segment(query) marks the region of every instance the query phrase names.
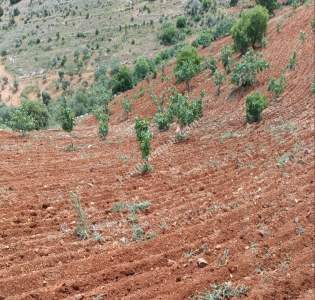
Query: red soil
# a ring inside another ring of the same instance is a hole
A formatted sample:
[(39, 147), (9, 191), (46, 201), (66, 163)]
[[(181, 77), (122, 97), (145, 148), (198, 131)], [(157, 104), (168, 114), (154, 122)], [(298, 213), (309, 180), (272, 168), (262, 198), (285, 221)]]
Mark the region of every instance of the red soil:
[[(194, 94), (205, 88), (206, 94), (204, 117), (186, 142), (175, 144), (170, 143), (164, 153), (151, 160), (154, 172), (142, 177), (129, 177), (140, 157), (134, 134), (127, 129), (133, 127), (133, 119), (123, 122), (120, 101), (125, 95), (117, 98), (112, 105), (111, 131), (105, 143), (98, 140), (96, 121), (91, 117), (81, 120), (72, 137), (79, 151), (66, 153), (64, 149), (71, 141), (70, 137), (58, 129), (33, 133), (26, 137), (0, 130), (1, 165), (0, 171), (0, 299), (98, 299), (186, 299), (209, 288), (211, 284), (230, 281), (235, 285), (243, 284), (249, 286), (248, 299), (312, 299), (314, 286), (314, 261), (313, 256), (314, 230), (313, 200), (314, 196), (313, 98), (310, 91), (314, 71), (313, 34), (310, 24), (312, 16), (312, 6), (300, 8), (290, 16), (291, 9), (282, 10), (270, 23), (267, 48), (261, 51), (272, 66), (259, 77), (259, 84), (250, 90), (231, 93), (233, 86), (226, 83), (221, 96), (215, 96), (215, 86), (206, 71), (193, 80)], [(259, 124), (246, 125), (244, 121), (244, 103), (246, 95), (256, 88), (267, 94), (266, 89), (270, 76), (278, 76), (285, 67), (294, 48), (297, 50), (298, 64), (295, 70), (285, 72), (288, 84), (284, 93), (279, 99), (271, 101)], [(95, 224), (106, 241), (102, 245), (92, 240), (80, 241), (72, 234), (75, 226), (75, 215), (69, 199), (69, 191), (77, 191), (91, 223)], [(156, 232), (156, 238), (137, 242), (132, 241), (132, 229), (127, 213), (115, 213), (110, 210), (117, 201), (130, 202), (149, 200), (152, 205), (144, 212), (139, 214), (139, 223), (146, 232)], [(134, 102), (134, 113), (152, 117), (155, 109), (147, 94)], [(162, 134), (156, 133), (153, 145), (154, 150), (168, 141), (174, 134), (174, 129)], [(231, 39), (226, 37), (203, 51), (203, 55), (214, 54)], [(157, 79), (151, 85), (158, 94), (171, 84), (162, 83)], [(205, 268), (198, 268), (196, 261), (201, 256), (209, 262)], [(299, 40), (300, 31), (306, 31), (306, 41), (302, 44)], [(280, 34), (276, 32), (276, 24), (281, 20), (284, 26)], [(140, 86), (126, 94), (130, 97), (139, 92)], [(227, 132), (237, 133), (236, 137), (227, 138)], [(149, 89), (145, 81), (142, 86)], [(195, 250), (190, 256), (184, 255)]]

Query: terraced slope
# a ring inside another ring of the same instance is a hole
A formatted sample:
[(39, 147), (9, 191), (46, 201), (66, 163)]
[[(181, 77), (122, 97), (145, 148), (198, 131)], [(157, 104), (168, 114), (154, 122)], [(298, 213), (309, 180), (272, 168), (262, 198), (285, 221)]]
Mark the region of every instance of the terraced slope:
[[(211, 284), (231, 281), (235, 285), (243, 284), (249, 287), (248, 299), (312, 299), (314, 286), (313, 236), (314, 230), (314, 135), (313, 99), (310, 89), (314, 71), (313, 34), (310, 24), (314, 13), (311, 6), (299, 8), (294, 14), (287, 8), (269, 22), (268, 47), (261, 52), (272, 67), (260, 76), (256, 88), (265, 93), (270, 76), (278, 76), (286, 66), (293, 49), (297, 50), (298, 64), (295, 70), (285, 72), (288, 84), (284, 94), (266, 109), (261, 123), (252, 126), (244, 124), (244, 98), (251, 90), (231, 92), (233, 87), (225, 84), (222, 94), (216, 98), (214, 85), (206, 72), (194, 78), (193, 87), (196, 94), (202, 89), (206, 89), (205, 111), (204, 116), (187, 141), (178, 144), (168, 143), (174, 134), (174, 128), (163, 134), (155, 133), (154, 150), (168, 142), (166, 149), (151, 161), (155, 172), (143, 177), (128, 176), (140, 158), (132, 128), (132, 120), (122, 122), (121, 97), (113, 102), (111, 131), (106, 142), (97, 141), (97, 124), (92, 118), (82, 119), (71, 137), (58, 130), (41, 131), (25, 138), (9, 132), (0, 131), (1, 164), (0, 172), (0, 299), (186, 299), (209, 288)], [(69, 199), (69, 191), (77, 191), (90, 222), (104, 238), (105, 242), (101, 244), (93, 240), (79, 241), (73, 235), (76, 218)], [(115, 202), (131, 203), (150, 200), (151, 206), (138, 214), (138, 221), (150, 239), (133, 242), (129, 213), (112, 211)], [(150, 116), (156, 111), (147, 94), (135, 102), (134, 112)], [(202, 54), (219, 54), (218, 50), (231, 39), (227, 38), (219, 41)], [(161, 83), (158, 78), (151, 85), (159, 93), (172, 83)], [(65, 152), (65, 148), (72, 140), (79, 149), (74, 152)], [(203, 257), (209, 264), (203, 268), (197, 267), (197, 259)], [(306, 31), (305, 43), (299, 42), (299, 31)], [(282, 31), (278, 34), (276, 28), (279, 21), (283, 23)], [(141, 86), (129, 93), (137, 93)]]

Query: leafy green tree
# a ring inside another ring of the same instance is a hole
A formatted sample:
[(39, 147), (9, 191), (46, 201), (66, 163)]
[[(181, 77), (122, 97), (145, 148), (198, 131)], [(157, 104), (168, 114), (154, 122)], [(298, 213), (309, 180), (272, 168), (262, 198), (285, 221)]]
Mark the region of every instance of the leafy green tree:
[(33, 118), (25, 112), (22, 108), (19, 108), (15, 110), (14, 111), (11, 115), (11, 119), (10, 120), (9, 125), (14, 131), (18, 131), (22, 133), (22, 135), (24, 135), (29, 131), (35, 130), (35, 124)]
[(276, 0), (256, 0), (256, 2), (257, 4), (262, 6), (266, 8), (271, 15), (275, 14), (274, 13), (274, 11), (277, 7), (278, 9), (278, 4)]
[(21, 105), (21, 109), (26, 115), (30, 116), (33, 121), (34, 129), (37, 130), (43, 129), (47, 128), (49, 120), (49, 114), (46, 106), (42, 103), (37, 101), (34, 101), (24, 100)]
[(123, 66), (118, 69), (117, 73), (115, 73), (112, 79), (111, 84), (113, 94), (117, 94), (117, 93), (126, 91), (133, 88), (133, 81), (132, 74), (128, 67), (127, 66)]
[(162, 44), (165, 45), (170, 45), (174, 44), (178, 41), (179, 37), (179, 34), (175, 26), (171, 23), (167, 23), (162, 26), (161, 31), (159, 35), (159, 38)]
[(239, 50), (243, 55), (247, 51), (250, 46), (255, 48), (257, 44), (261, 45), (267, 30), (269, 15), (267, 9), (259, 5), (241, 14), (241, 16), (231, 29), (231, 32), (236, 50)]
[(269, 65), (260, 55), (255, 53), (254, 51), (250, 50), (243, 56), (241, 60), (236, 66), (232, 73), (231, 82), (237, 86), (240, 87), (250, 86), (257, 82), (256, 78), (258, 73), (261, 72), (269, 67)]
[(73, 129), (75, 125), (75, 115), (73, 111), (71, 110), (66, 101), (67, 100), (63, 100), (63, 102), (61, 106), (60, 116), (59, 120), (60, 119), (61, 126), (63, 130), (70, 133)]
[(221, 87), (225, 79), (225, 75), (219, 72), (221, 71), (217, 70), (216, 70), (213, 77), (214, 82), (217, 87), (217, 95), (220, 95), (221, 89)]
[(197, 51), (194, 47), (188, 46), (186, 46), (181, 50), (177, 56), (176, 62), (176, 66), (174, 70), (175, 78), (176, 76), (177, 83), (184, 82), (186, 83), (186, 87), (189, 92), (190, 90), (190, 81), (196, 74), (200, 72), (201, 68), (201, 59), (198, 55)]
[(143, 57), (139, 57), (136, 62), (136, 63), (134, 67), (134, 75), (135, 83), (144, 79), (150, 74), (152, 74), (154, 78), (155, 77), (157, 72), (156, 69), (156, 67), (153, 61), (152, 61), (147, 58)]
[(255, 92), (246, 98), (246, 119), (248, 123), (259, 122), (261, 119), (261, 114), (264, 109), (267, 108), (268, 104), (267, 99), (265, 96), (258, 92)]

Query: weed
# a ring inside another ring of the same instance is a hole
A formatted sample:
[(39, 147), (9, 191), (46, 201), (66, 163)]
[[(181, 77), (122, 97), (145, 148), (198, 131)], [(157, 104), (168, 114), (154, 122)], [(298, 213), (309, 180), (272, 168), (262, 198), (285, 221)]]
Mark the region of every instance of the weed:
[(132, 230), (132, 237), (134, 241), (136, 241), (143, 240), (145, 236), (145, 234), (144, 230), (140, 225), (136, 224), (137, 225), (133, 225)]
[(77, 215), (76, 226), (75, 231), (75, 235), (79, 237), (80, 239), (85, 240), (89, 238), (89, 234), (90, 234), (87, 220), (86, 215), (81, 205), (80, 199), (78, 195), (74, 192), (70, 192), (70, 199), (73, 205), (75, 211)]

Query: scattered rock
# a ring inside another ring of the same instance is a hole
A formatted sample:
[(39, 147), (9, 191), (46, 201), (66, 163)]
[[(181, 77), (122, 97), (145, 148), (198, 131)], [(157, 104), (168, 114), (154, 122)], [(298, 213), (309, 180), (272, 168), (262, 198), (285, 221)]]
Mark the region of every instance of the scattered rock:
[(80, 300), (84, 299), (84, 295), (83, 294), (79, 294), (74, 296), (74, 300)]
[(208, 264), (208, 262), (203, 258), (198, 258), (197, 262), (197, 266), (200, 268), (203, 268), (207, 266)]

